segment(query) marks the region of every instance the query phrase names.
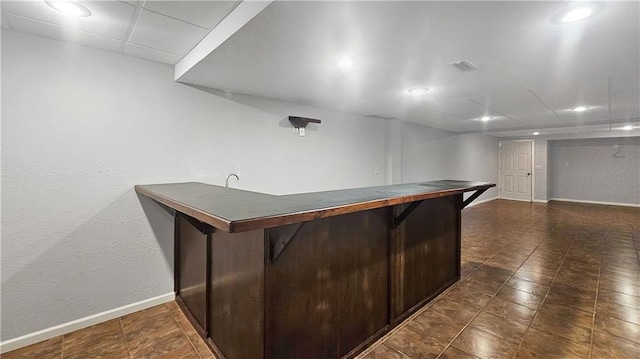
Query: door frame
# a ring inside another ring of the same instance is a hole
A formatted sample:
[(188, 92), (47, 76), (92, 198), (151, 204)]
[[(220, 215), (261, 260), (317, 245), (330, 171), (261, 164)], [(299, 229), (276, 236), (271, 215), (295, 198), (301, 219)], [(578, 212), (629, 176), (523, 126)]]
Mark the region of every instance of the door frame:
[[(498, 144), (499, 148), (498, 163), (499, 170), (498, 177), (498, 198), (503, 199), (525, 202), (534, 203), (535, 193), (535, 141), (532, 139), (521, 139), (519, 140), (500, 140)], [(531, 181), (531, 200), (527, 201), (502, 197), (502, 165), (501, 161), (502, 157), (502, 142), (531, 142), (531, 161), (530, 165)]]

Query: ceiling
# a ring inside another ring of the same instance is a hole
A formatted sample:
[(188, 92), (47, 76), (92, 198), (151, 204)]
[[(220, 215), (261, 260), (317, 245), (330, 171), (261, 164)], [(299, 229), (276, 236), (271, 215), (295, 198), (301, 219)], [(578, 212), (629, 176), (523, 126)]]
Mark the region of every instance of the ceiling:
[[(42, 2), (20, 3), (2, 1), (3, 27), (175, 65), (176, 81), (278, 100), (334, 109), (367, 116), (400, 119), (455, 132), (487, 132), (499, 136), (524, 135), (537, 131), (543, 134), (603, 130), (615, 131), (625, 125), (640, 126), (640, 7), (638, 2), (600, 2), (601, 10), (591, 18), (569, 24), (559, 24), (552, 19), (563, 11), (577, 5), (568, 2), (514, 1), (480, 2), (426, 1), (399, 2), (395, 1), (279, 1), (249, 2), (193, 1), (83, 2), (95, 15), (85, 21), (70, 22)], [(461, 72), (448, 64), (466, 58), (478, 68), (474, 72)], [(423, 95), (408, 94), (408, 88), (426, 86), (431, 90)], [(337, 63), (347, 56), (354, 65), (343, 69)], [(577, 106), (589, 106), (585, 112), (571, 111)], [(492, 117), (488, 122), (479, 121), (482, 116)]]
[(13, 30), (75, 43), (104, 50), (142, 58), (172, 65), (176, 64), (241, 2), (238, 1), (78, 1), (92, 12), (91, 17), (71, 17), (58, 12), (42, 1), (7, 1), (3, 0), (1, 4), (2, 8), (2, 27)]

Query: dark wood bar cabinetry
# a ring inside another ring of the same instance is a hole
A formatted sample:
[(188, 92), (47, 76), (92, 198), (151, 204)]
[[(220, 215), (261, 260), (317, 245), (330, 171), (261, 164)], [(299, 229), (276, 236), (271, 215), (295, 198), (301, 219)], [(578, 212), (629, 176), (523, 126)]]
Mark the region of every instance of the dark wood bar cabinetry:
[[(175, 210), (175, 288), (178, 302), (196, 328), (219, 357), (231, 359), (352, 358), (460, 278), (461, 209), (495, 184), (446, 180), (429, 182), (280, 196), (270, 195), (197, 183), (184, 183), (137, 186), (135, 191)], [(475, 192), (464, 201), (464, 192)]]

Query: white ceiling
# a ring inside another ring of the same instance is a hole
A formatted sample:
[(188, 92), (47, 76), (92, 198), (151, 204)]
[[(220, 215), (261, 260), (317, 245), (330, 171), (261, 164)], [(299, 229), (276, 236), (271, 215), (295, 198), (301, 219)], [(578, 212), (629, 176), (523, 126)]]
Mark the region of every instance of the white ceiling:
[(239, 1), (77, 1), (92, 11), (92, 16), (85, 18), (70, 17), (54, 10), (43, 1), (3, 1), (2, 0), (2, 27), (18, 31), (56, 39), (173, 65), (179, 61), (240, 3)]
[[(638, 125), (640, 114), (640, 10), (638, 2), (608, 2), (595, 17), (577, 23), (560, 25), (551, 21), (553, 16), (575, 4), (564, 1), (435, 2), (359, 1), (276, 1), (259, 5), (237, 1), (83, 1), (93, 13), (93, 17), (74, 20), (59, 14), (42, 2), (20, 2), (2, 1), (2, 27), (176, 65), (176, 79), (181, 82), (284, 101), (330, 108), (370, 116), (401, 119), (455, 132), (486, 132), (499, 136), (529, 133), (535, 130), (545, 133), (609, 128), (613, 130), (626, 124)], [(446, 64), (466, 58), (480, 69), (464, 74)], [(427, 86), (432, 90), (421, 96), (410, 95), (405, 90), (416, 86)], [(344, 55), (354, 59), (354, 66), (349, 69), (338, 68), (337, 63)], [(578, 105), (590, 106), (588, 111), (577, 113), (569, 110)], [(475, 119), (486, 115), (495, 119), (486, 123)]]

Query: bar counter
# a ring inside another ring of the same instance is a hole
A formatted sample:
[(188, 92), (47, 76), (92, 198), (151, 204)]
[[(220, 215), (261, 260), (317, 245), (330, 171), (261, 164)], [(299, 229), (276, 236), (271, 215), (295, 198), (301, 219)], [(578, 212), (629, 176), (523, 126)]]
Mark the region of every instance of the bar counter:
[[(352, 358), (459, 279), (460, 271), (461, 210), (495, 183), (443, 180), (426, 182), (278, 196), (199, 183), (182, 183), (135, 186), (137, 192), (175, 211), (175, 288), (177, 300), (184, 312), (217, 355), (227, 359), (344, 358)], [(464, 201), (463, 193), (475, 192)]]

